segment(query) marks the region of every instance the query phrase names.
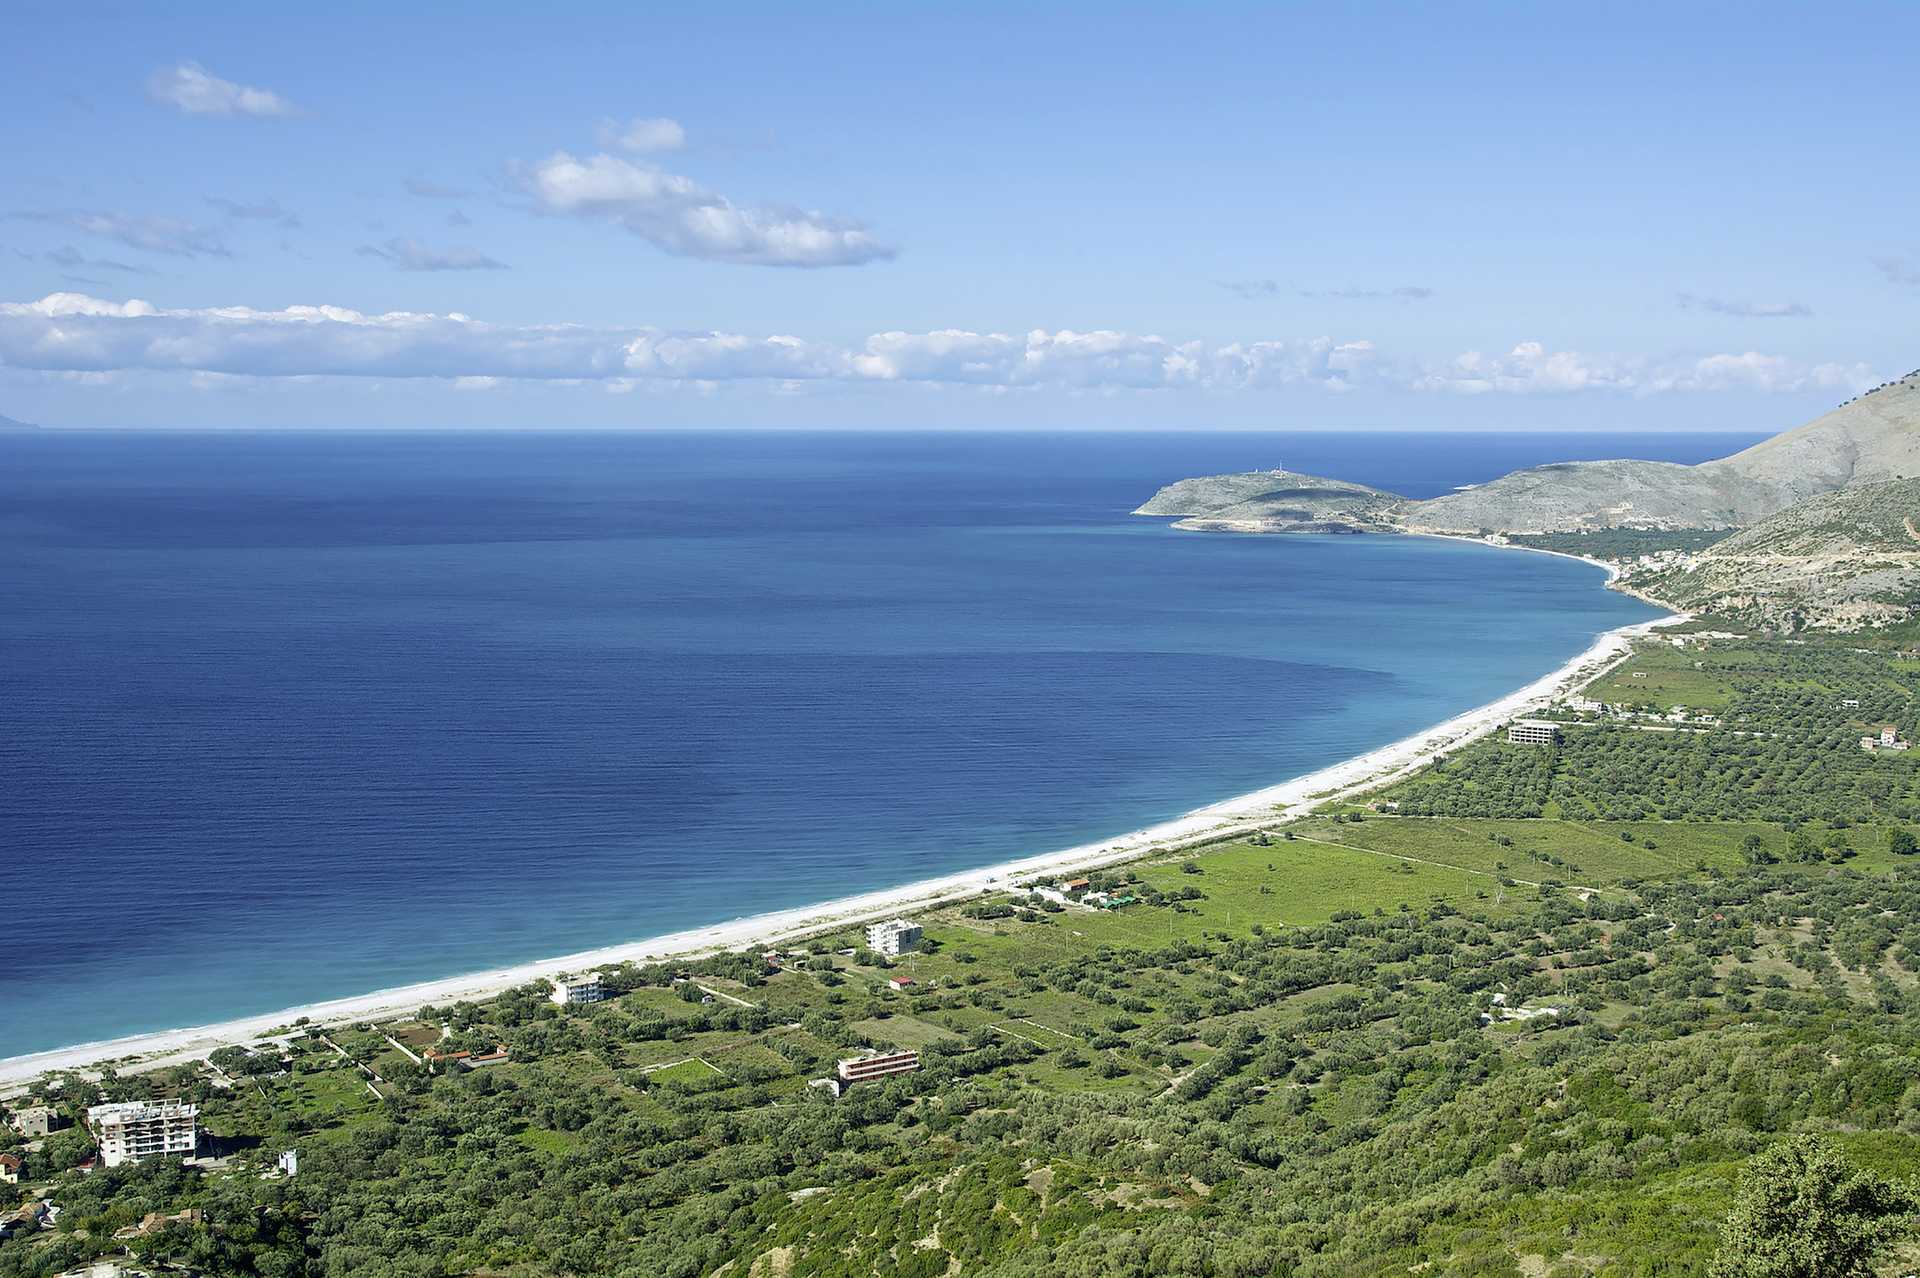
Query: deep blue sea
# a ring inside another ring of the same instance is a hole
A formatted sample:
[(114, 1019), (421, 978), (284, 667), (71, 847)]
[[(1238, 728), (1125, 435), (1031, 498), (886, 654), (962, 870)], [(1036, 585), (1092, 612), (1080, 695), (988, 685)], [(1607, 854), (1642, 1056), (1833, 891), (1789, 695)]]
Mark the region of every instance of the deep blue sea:
[(871, 889), (1113, 835), (1340, 760), (1498, 696), (1564, 662), (1603, 629), (1655, 615), (1577, 562), (1423, 538), (1196, 536), (1127, 512), (1181, 476), (1282, 465), (1426, 496), (1549, 459), (1635, 455), (1694, 462), (1753, 441), (1716, 436), (904, 433), (342, 433), (11, 433), (0, 443), (0, 1056), (258, 1012), (593, 947)]

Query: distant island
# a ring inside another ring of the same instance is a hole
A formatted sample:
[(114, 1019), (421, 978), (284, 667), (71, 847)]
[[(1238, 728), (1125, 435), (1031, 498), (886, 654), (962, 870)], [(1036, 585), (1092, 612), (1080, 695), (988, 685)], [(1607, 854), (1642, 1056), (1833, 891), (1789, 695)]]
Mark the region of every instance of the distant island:
[(1418, 501), (1365, 485), (1278, 470), (1190, 478), (1165, 486), (1133, 513), (1177, 517), (1176, 529), (1244, 533), (1393, 533), (1466, 537), (1576, 554), (1614, 566), (1616, 586), (1680, 610), (1712, 609), (1775, 630), (1859, 628), (1905, 621), (1920, 598), (1920, 380), (1919, 370), (1867, 392), (1818, 419), (1725, 458), (1694, 465), (1632, 460), (1569, 462), (1529, 468), (1441, 497)]
[(33, 430), (42, 429), (37, 424), (21, 421), (4, 416), (0, 416), (0, 431)]

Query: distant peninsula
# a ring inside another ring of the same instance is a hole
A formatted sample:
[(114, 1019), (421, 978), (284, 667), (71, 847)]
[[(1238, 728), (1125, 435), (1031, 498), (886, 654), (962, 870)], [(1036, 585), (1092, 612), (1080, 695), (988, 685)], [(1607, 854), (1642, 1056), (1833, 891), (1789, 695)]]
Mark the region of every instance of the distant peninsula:
[(1467, 537), (1574, 553), (1609, 563), (1620, 572), (1616, 585), (1675, 608), (1723, 612), (1775, 630), (1808, 626), (1843, 629), (1905, 621), (1920, 605), (1920, 397), (1920, 369), (1847, 402), (1816, 420), (1722, 459), (1694, 465), (1622, 459), (1551, 464), (1517, 471), (1466, 490), (1421, 501), (1355, 483), (1278, 470), (1190, 478), (1164, 486), (1133, 513), (1177, 517), (1174, 527), (1194, 531), (1254, 533), (1398, 533)]

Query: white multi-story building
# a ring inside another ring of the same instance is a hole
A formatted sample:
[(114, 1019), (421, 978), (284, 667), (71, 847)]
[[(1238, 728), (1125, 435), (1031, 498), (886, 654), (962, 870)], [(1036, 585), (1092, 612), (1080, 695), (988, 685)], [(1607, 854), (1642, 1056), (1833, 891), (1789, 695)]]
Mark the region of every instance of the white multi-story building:
[(866, 932), (868, 948), (884, 956), (895, 957), (915, 949), (923, 935), (920, 925), (901, 919), (894, 919), (870, 925)]
[(190, 1157), (197, 1151), (197, 1106), (176, 1102), (125, 1102), (89, 1107), (86, 1116), (104, 1166), (112, 1167), (154, 1156)]
[(861, 1058), (838, 1061), (837, 1071), (839, 1080), (845, 1087), (860, 1082), (917, 1070), (919, 1066), (918, 1051), (901, 1051)]
[(1552, 721), (1533, 719), (1523, 719), (1515, 722), (1509, 726), (1507, 739), (1510, 743), (1536, 745), (1554, 743), (1558, 738), (1559, 726)]
[(578, 1004), (598, 1002), (607, 998), (609, 993), (597, 972), (578, 975), (564, 975), (551, 979), (551, 999), (558, 1004)]

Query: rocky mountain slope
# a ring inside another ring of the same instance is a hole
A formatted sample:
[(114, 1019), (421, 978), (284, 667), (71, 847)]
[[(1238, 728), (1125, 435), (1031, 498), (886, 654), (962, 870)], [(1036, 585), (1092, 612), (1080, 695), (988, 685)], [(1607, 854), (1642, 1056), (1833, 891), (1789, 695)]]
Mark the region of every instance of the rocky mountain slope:
[(1846, 629), (1903, 621), (1920, 598), (1920, 479), (1902, 479), (1856, 486), (1817, 495), (1736, 534), (1698, 554), (1628, 572), (1624, 584), (1682, 608), (1731, 616), (1779, 630), (1806, 627)]
[(1836, 489), (1894, 479), (1920, 477), (1920, 369), (1906, 377), (1870, 391), (1806, 425), (1764, 441), (1730, 457), (1703, 465), (1697, 469), (1737, 474), (1788, 495), (1794, 501)]
[(1858, 484), (1920, 475), (1920, 375), (1918, 371), (1846, 403), (1815, 421), (1723, 459), (1692, 466), (1632, 460), (1562, 463), (1518, 471), (1464, 492), (1422, 501), (1399, 500), (1377, 490), (1289, 473), (1264, 472), (1182, 481), (1162, 490), (1137, 513), (1185, 515), (1182, 526), (1270, 531), (1316, 530), (1323, 524), (1370, 530), (1390, 525), (1409, 531), (1470, 533), (1545, 533), (1621, 527), (1668, 529), (1746, 527), (1811, 496)]
[(1734, 528), (1783, 508), (1790, 500), (1769, 486), (1736, 473), (1710, 471), (1704, 467), (1631, 460), (1559, 463), (1515, 472), (1467, 491), (1408, 505), (1403, 522), (1412, 531), (1540, 533), (1626, 526), (1658, 528)]
[(1920, 369), (1857, 398), (1814, 421), (1728, 457), (1693, 466), (1633, 461), (1570, 463), (1517, 472), (1467, 492), (1415, 504), (1405, 513), (1408, 526), (1422, 530), (1548, 532), (1600, 527), (1740, 527), (1779, 512), (1808, 497), (1855, 484), (1920, 475)]

